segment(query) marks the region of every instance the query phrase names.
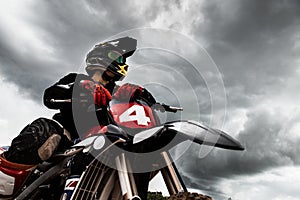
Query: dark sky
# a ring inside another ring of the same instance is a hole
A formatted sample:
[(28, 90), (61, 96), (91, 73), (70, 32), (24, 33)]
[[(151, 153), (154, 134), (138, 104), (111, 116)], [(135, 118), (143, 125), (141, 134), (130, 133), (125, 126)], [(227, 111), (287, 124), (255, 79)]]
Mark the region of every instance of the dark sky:
[[(88, 1), (78, 0), (62, 1), (54, 0), (48, 1), (26, 0), (21, 2), (12, 0), (0, 2), (0, 89), (2, 94), (0, 114), (0, 126), (4, 131), (1, 135), (1, 144), (8, 144), (22, 127), (40, 114), (50, 116), (53, 112), (44, 108), (41, 100), (44, 89), (71, 71), (82, 71), (85, 54), (98, 42), (124, 35), (138, 38), (138, 50), (130, 60), (130, 73), (125, 80), (144, 85), (161, 101), (172, 104), (181, 104), (185, 109), (182, 114), (173, 116), (174, 120), (179, 117), (203, 121), (217, 128), (224, 130), (239, 140), (247, 149), (243, 152), (234, 152), (220, 149), (206, 150), (194, 144), (177, 162), (180, 170), (188, 187), (202, 190), (211, 195), (216, 199), (224, 199), (230, 196), (234, 199), (298, 199), (300, 194), (294, 185), (299, 185), (299, 178), (289, 189), (283, 185), (292, 183), (291, 173), (300, 178), (299, 168), (300, 112), (298, 104), (299, 100), (300, 56), (300, 2), (296, 0), (279, 0), (269, 1), (251, 0), (239, 1), (235, 0), (225, 1), (218, 0), (202, 1), (125, 1)], [(173, 151), (178, 155), (182, 147)]]

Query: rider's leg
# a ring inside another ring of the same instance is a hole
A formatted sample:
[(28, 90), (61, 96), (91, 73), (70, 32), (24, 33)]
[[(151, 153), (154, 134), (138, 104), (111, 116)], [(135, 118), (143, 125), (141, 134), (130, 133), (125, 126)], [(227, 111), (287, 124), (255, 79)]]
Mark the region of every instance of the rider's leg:
[(38, 118), (40, 119), (35, 120), (24, 128), (17, 137), (14, 138), (9, 149), (5, 154), (5, 157), (8, 161), (17, 163), (26, 164), (37, 164), (41, 162), (50, 158), (53, 153), (58, 147), (60, 141), (68, 141), (67, 137), (64, 135), (64, 131), (63, 127), (56, 122), (50, 119), (42, 118)]

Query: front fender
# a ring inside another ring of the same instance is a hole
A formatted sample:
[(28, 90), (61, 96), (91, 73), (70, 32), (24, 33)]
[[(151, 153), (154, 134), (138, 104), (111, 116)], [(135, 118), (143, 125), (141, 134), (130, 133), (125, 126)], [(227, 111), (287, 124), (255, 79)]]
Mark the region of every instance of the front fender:
[(210, 146), (214, 146), (226, 149), (237, 150), (244, 150), (244, 147), (240, 144), (241, 143), (226, 133), (220, 130), (211, 128), (205, 125), (195, 121), (178, 121), (176, 122), (171, 122), (164, 125), (169, 127), (168, 128), (168, 129), (176, 132), (176, 133), (181, 135), (187, 139), (199, 144), (209, 145)]
[(167, 135), (171, 138), (178, 134), (180, 135), (181, 140), (178, 140), (177, 144), (186, 140), (190, 140), (196, 143), (203, 145), (215, 146), (221, 148), (233, 150), (244, 150), (244, 147), (240, 144), (241, 143), (226, 133), (217, 129), (214, 129), (207, 126), (198, 122), (186, 120), (187, 121), (179, 121), (169, 122), (163, 125), (152, 128), (141, 132), (135, 135), (133, 140), (133, 144), (136, 144), (146, 140), (148, 138), (157, 136), (158, 142), (160, 137)]

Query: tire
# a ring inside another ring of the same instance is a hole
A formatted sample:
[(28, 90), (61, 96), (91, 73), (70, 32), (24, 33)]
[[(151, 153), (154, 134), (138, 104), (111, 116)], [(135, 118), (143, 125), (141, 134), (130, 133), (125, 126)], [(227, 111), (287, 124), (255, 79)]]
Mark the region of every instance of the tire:
[(168, 200), (213, 200), (212, 198), (206, 195), (195, 193), (185, 192), (181, 192), (183, 193), (174, 194), (169, 197)]

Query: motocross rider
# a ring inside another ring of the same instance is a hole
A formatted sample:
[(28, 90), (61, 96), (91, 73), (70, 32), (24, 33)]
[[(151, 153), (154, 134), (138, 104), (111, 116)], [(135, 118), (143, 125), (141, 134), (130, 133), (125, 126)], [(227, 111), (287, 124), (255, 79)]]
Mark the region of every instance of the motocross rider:
[[(88, 75), (71, 73), (61, 79), (52, 86), (45, 90), (44, 97), (44, 104), (51, 109), (58, 109), (61, 111), (52, 117), (61, 124), (70, 133), (72, 140), (82, 137), (88, 130), (90, 128), (97, 125), (106, 125), (112, 123), (111, 118), (107, 110), (108, 103), (112, 98), (112, 93), (117, 88), (121, 90), (126, 90), (127, 93), (118, 91), (115, 93), (117, 94), (116, 98), (123, 98), (141, 87), (135, 85), (127, 84), (127, 87), (118, 87), (115, 82), (123, 79), (126, 75), (129, 66), (126, 63), (126, 58), (130, 57), (134, 52), (136, 48), (136, 39), (126, 37), (98, 44), (86, 55), (86, 67), (85, 69)], [(97, 110), (96, 115), (98, 121), (94, 121), (95, 117), (95, 113), (87, 112), (90, 103), (94, 103)], [(52, 102), (55, 100), (71, 99), (73, 96), (73, 104)]]

